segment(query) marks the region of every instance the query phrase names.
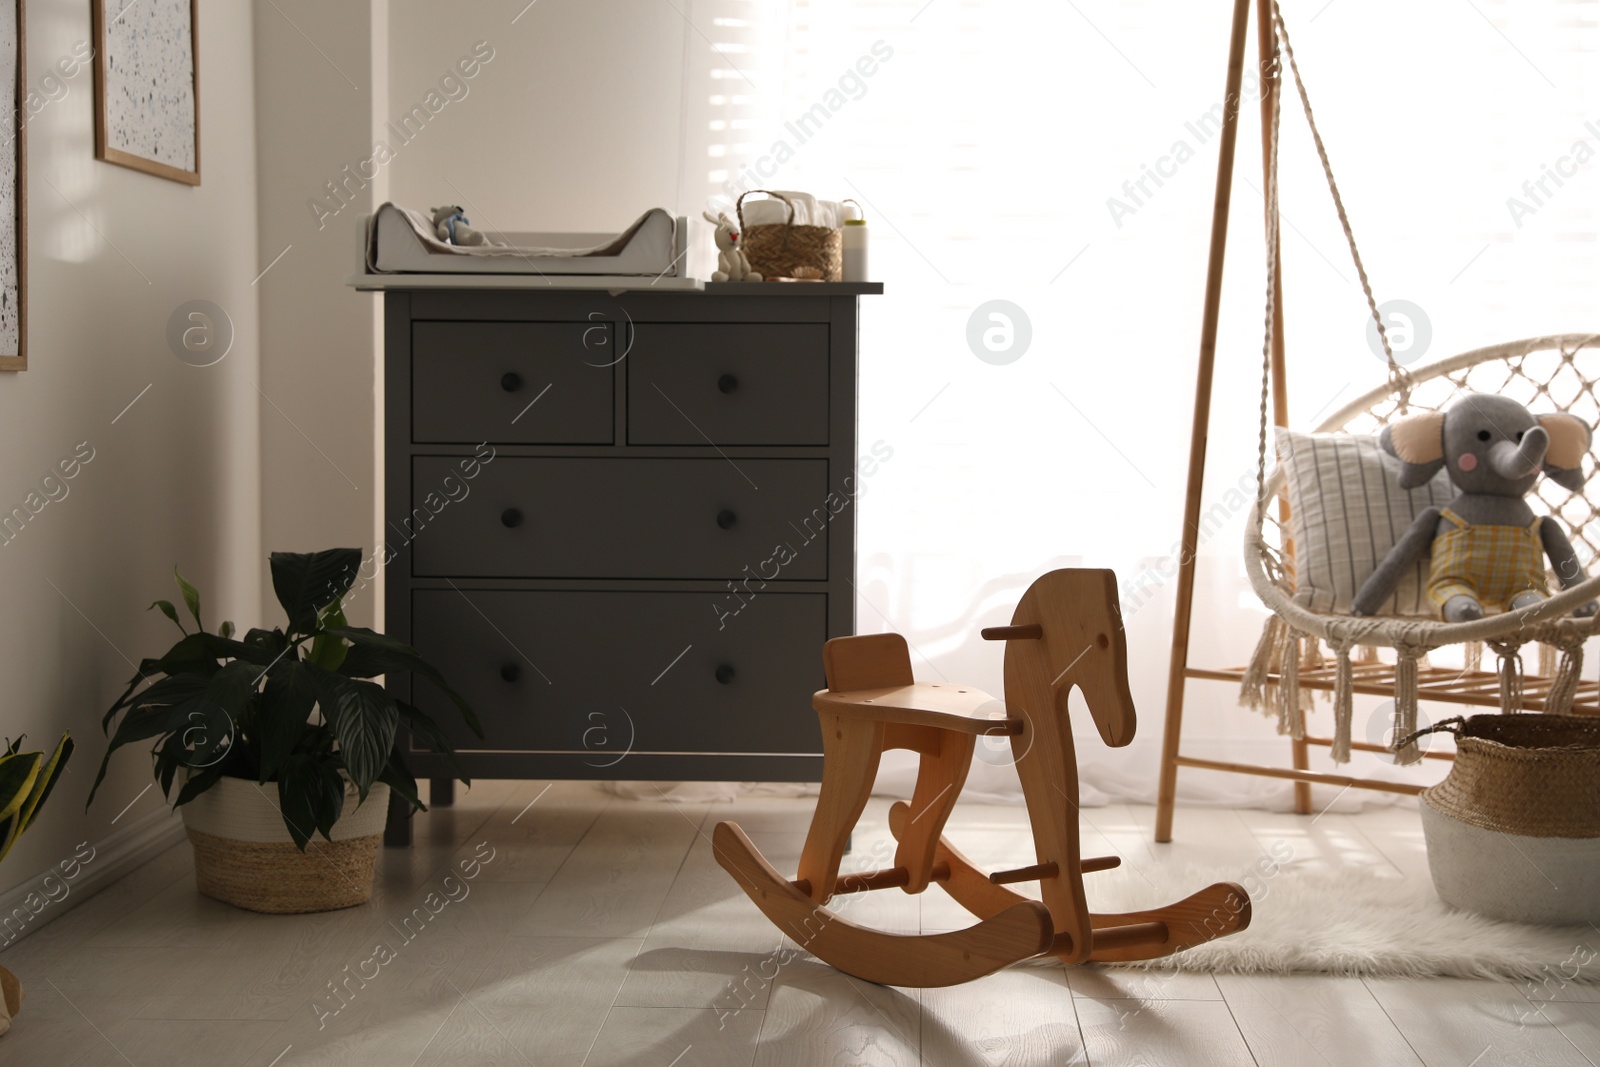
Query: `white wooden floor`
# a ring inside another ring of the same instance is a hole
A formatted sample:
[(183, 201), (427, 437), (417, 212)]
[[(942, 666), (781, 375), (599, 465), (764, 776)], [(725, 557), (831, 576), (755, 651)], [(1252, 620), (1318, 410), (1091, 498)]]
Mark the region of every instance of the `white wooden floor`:
[[(812, 802), (755, 798), (731, 805), (646, 803), (612, 798), (592, 784), (484, 782), (451, 807), (418, 817), (416, 848), (383, 852), (374, 902), (338, 913), (298, 917), (258, 917), (197, 896), (187, 844), (177, 847), (0, 955), (30, 992), (13, 1032), (0, 1039), (0, 1065), (175, 1067), (330, 1065), (597, 1065), (1030, 1065), (1428, 1065), (1432, 1067), (1600, 1065), (1600, 987), (1571, 985), (1538, 1010), (1515, 986), (1478, 980), (1370, 981), (1326, 977), (1144, 976), (1128, 972), (1026, 965), (953, 990), (884, 989), (845, 977), (786, 944), (713, 862), (707, 833), (719, 819), (738, 820), (780, 869), (793, 870)], [(1151, 844), (1152, 809), (1115, 806), (1084, 811), (1085, 849), (1114, 852), (1135, 868), (1168, 862), (1251, 863), (1278, 840), (1293, 844), (1296, 862), (1394, 869), (1427, 878), (1416, 812), (1399, 809), (1321, 818), (1201, 809), (1180, 810), (1177, 844)], [(1030, 858), (1020, 809), (958, 806), (950, 834), (982, 863), (1011, 866)], [(948, 929), (965, 919), (934, 889), (921, 898), (890, 891), (852, 898), (853, 919), (903, 931)], [(855, 842), (860, 863), (888, 845), (885, 801), (874, 800)], [(460, 861), (493, 852), (471, 881), (460, 878)]]

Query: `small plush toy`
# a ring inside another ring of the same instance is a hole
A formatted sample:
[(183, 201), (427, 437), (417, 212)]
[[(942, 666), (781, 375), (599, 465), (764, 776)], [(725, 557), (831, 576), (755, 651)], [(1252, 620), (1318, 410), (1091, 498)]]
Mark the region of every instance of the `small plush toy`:
[(712, 281), (746, 281), (759, 282), (763, 280), (762, 275), (753, 271), (747, 257), (739, 245), (740, 235), (733, 221), (724, 213), (713, 216), (708, 210), (702, 213), (706, 220), (716, 226), (714, 241), (719, 251), (718, 268), (712, 275)]
[[(1519, 403), (1502, 396), (1466, 393), (1446, 410), (1403, 417), (1382, 430), (1379, 446), (1402, 462), (1398, 483), (1403, 490), (1423, 486), (1444, 466), (1458, 495), (1445, 508), (1431, 507), (1422, 512), (1359, 590), (1352, 605), (1355, 615), (1373, 615), (1393, 592), (1402, 573), (1426, 555), (1431, 557), (1426, 593), (1446, 622), (1466, 622), (1494, 612), (1525, 608), (1547, 597), (1546, 556), (1565, 590), (1586, 579), (1572, 545), (1557, 520), (1537, 517), (1524, 499), (1542, 473), (1564, 487), (1578, 492), (1586, 481), (1581, 465), (1592, 439), (1591, 429), (1577, 417), (1562, 413), (1535, 416)], [(1576, 610), (1578, 615), (1593, 615), (1600, 605), (1592, 601)]]
[(448, 205), (431, 209), (433, 221), (438, 239), (447, 243), (463, 247), (487, 246), (493, 244), (485, 234), (472, 228), (460, 205)]

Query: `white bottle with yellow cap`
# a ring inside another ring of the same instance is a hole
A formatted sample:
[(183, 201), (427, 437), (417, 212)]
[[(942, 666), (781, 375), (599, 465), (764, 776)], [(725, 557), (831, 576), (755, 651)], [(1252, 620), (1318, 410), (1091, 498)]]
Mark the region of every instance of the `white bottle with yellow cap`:
[(843, 202), (854, 205), (857, 217), (844, 220), (841, 233), (842, 256), (842, 280), (846, 282), (864, 282), (868, 280), (868, 233), (862, 209), (854, 200), (847, 200)]

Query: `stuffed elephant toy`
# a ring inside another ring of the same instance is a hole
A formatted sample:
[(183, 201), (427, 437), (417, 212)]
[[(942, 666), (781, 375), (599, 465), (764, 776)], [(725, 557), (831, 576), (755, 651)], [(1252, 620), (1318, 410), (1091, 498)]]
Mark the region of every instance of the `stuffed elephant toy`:
[[(1402, 574), (1425, 556), (1430, 557), (1427, 595), (1447, 623), (1481, 619), (1486, 613), (1526, 608), (1547, 597), (1546, 556), (1565, 590), (1586, 579), (1571, 542), (1556, 519), (1537, 517), (1524, 499), (1542, 473), (1565, 488), (1580, 491), (1586, 479), (1581, 466), (1592, 439), (1591, 429), (1577, 417), (1562, 413), (1535, 416), (1519, 403), (1502, 396), (1465, 393), (1445, 410), (1401, 418), (1382, 430), (1379, 447), (1402, 462), (1398, 482), (1402, 489), (1420, 488), (1445, 467), (1458, 494), (1446, 507), (1423, 510), (1359, 590), (1352, 604), (1355, 615), (1373, 615), (1393, 593)], [(1600, 606), (1590, 601), (1575, 614), (1591, 616)]]

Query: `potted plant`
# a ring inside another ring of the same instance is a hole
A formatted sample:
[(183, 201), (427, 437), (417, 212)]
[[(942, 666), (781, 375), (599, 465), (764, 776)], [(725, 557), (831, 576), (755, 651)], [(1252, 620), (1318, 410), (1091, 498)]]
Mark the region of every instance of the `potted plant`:
[[(23, 736), (7, 744), (4, 755), (0, 755), (0, 860), (4, 859), (17, 839), (30, 825), (60, 777), (74, 747), (70, 734), (64, 734), (48, 758), (41, 752), (19, 752)], [(21, 983), (9, 969), (0, 966), (0, 1035), (8, 1032), (25, 996)], [(27, 903), (31, 909), (33, 893)]]
[(274, 590), (287, 616), (287, 628), (251, 629), (239, 640), (227, 621), (213, 634), (203, 628), (199, 593), (179, 575), (176, 579), (195, 631), (186, 630), (173, 603), (159, 599), (153, 603), (184, 635), (162, 658), (147, 659), (103, 720), (111, 740), (91, 792), (92, 802), (113, 751), (130, 742), (152, 740), (155, 778), (182, 814), (195, 854), (197, 886), (204, 894), (250, 910), (281, 913), (330, 910), (360, 904), (371, 897), (375, 859), (391, 791), (418, 810), (426, 810), (404, 757), (403, 735), (454, 763), (452, 746), (435, 720), (370, 679), (405, 672), (426, 679), (450, 698), (473, 733), (483, 736), (475, 713), (413, 649), (368, 628), (348, 626), (341, 607), (362, 560), (358, 549), (336, 549), (313, 553), (273, 553), (269, 559)]

